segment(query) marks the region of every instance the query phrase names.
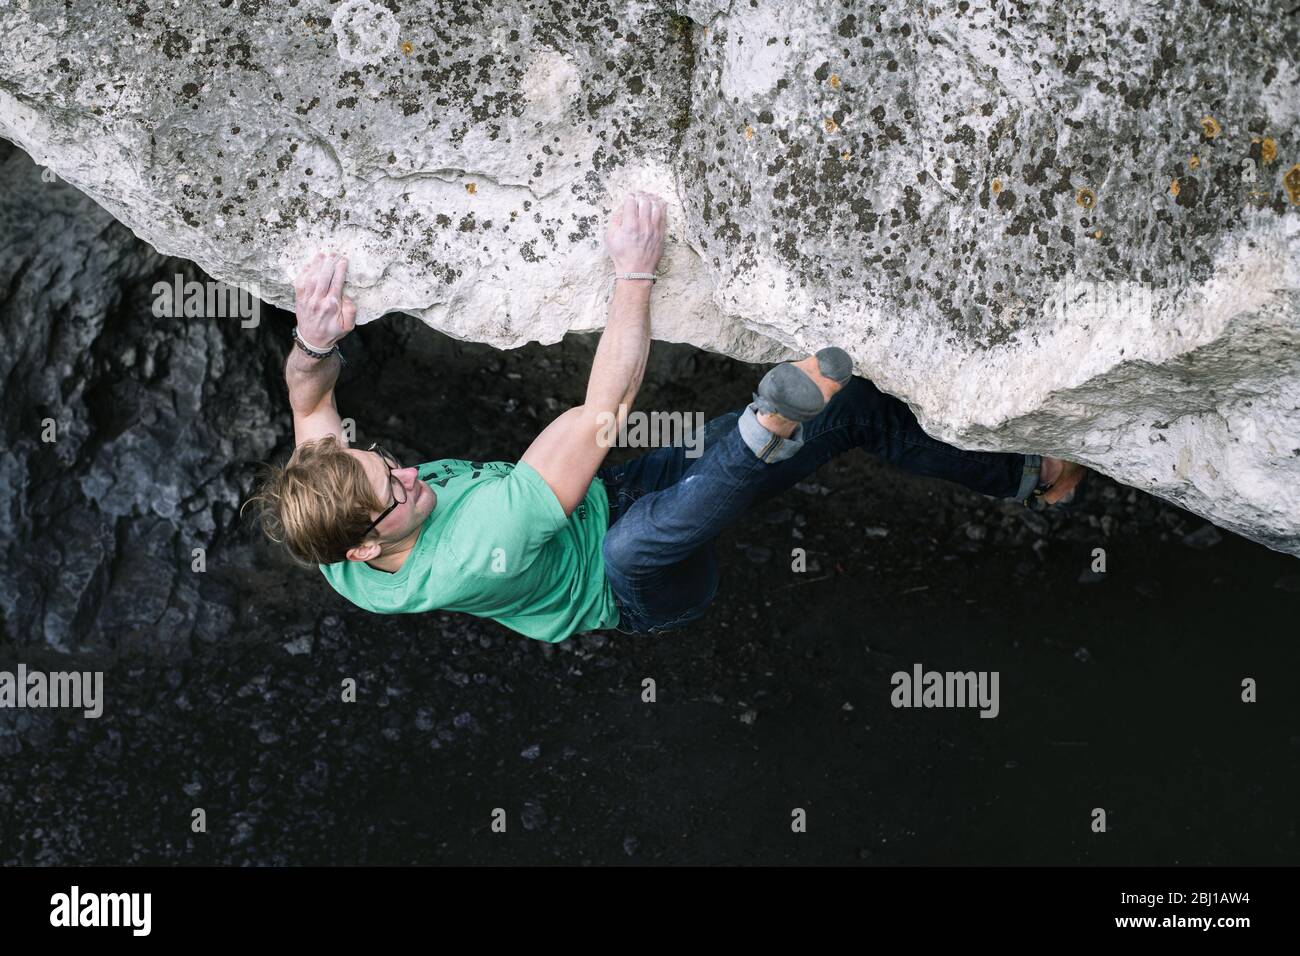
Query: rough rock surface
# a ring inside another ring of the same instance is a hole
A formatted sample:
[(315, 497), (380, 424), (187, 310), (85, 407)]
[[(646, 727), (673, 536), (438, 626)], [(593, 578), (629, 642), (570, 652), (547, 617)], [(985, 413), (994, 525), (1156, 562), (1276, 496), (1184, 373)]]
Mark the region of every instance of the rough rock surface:
[(456, 336), (507, 347), (601, 325), (609, 285), (599, 234), (611, 197), (638, 186), (674, 197), (674, 224), (656, 304), (656, 335), (755, 360), (833, 341), (851, 350), (861, 372), (911, 402), (930, 431), (964, 446), (1045, 451), (1081, 460), (1280, 549), (1300, 554), (1300, 119), (1295, 98), (1298, 24), (1287, 3), (997, 3), (655, 2), (329, 3), (152, 6), (135, 0), (69, 7), (53, 0), (12, 0), (0, 21), (0, 132), (93, 197), (164, 253), (188, 257), (219, 278), (256, 285), (267, 302), (288, 305), (287, 271), (318, 243), (348, 250), (364, 319), (405, 310)]
[(253, 480), (252, 462), (266, 460), (288, 427), (270, 399), (284, 357), (271, 337), (244, 330), (237, 321), (152, 317), (152, 280), (194, 266), (156, 255), (81, 193), (64, 184), (44, 182), (29, 157), (0, 143), (0, 374), (5, 400), (0, 407), (0, 635), (21, 644), (37, 643), (63, 650), (130, 645), (135, 637), (148, 646), (175, 644), (194, 636), (215, 641), (230, 629), (232, 600), (218, 573), (194, 573), (194, 548), (208, 553), (228, 540)]

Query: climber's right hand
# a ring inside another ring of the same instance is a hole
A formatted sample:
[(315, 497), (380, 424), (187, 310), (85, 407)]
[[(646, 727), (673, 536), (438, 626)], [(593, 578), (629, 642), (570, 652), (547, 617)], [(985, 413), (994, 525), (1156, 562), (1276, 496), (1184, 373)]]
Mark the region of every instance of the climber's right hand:
[(666, 226), (666, 202), (656, 194), (637, 191), (626, 196), (621, 207), (616, 207), (611, 216), (605, 232), (605, 243), (616, 272), (654, 272), (661, 256)]
[(354, 302), (342, 293), (348, 262), (346, 257), (318, 252), (301, 270), (294, 282), (296, 315), (299, 335), (309, 347), (327, 351), (355, 327), (356, 306)]

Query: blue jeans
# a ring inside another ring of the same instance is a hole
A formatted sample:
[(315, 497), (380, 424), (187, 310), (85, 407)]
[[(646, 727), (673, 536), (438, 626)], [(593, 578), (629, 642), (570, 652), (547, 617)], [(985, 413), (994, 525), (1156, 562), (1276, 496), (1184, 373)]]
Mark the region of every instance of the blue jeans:
[(681, 627), (701, 617), (716, 593), (720, 575), (714, 545), (716, 537), (747, 510), (803, 480), (835, 456), (858, 447), (905, 472), (949, 480), (988, 496), (1023, 499), (1037, 486), (1040, 456), (960, 450), (926, 435), (905, 403), (876, 389), (869, 381), (855, 376), (815, 418), (800, 425), (789, 440), (770, 434), (758, 423), (753, 406), (712, 419), (705, 427), (702, 455), (688, 459), (685, 447), (662, 447), (623, 464), (603, 466), (597, 474), (604, 481), (610, 504), (610, 525), (602, 546), (606, 572), (622, 617), (617, 629), (625, 633), (656, 633)]

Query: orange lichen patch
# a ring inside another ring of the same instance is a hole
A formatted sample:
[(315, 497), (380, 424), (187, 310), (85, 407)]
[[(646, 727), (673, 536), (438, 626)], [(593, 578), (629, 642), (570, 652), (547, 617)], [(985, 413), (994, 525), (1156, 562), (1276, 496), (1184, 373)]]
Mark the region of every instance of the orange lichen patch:
[(1196, 170), (1200, 165), (1200, 158), (1196, 155), (1192, 155), (1188, 162), (1189, 169)]
[(990, 185), (991, 192), (995, 195), (999, 195), (1003, 188), (1003, 184), (999, 178), (995, 178)]
[(1173, 179), (1169, 187), (1170, 194), (1176, 197), (1179, 195), (1180, 189), (1179, 179)]
[(825, 126), (826, 132), (831, 133), (835, 132), (838, 128), (838, 126), (832, 118), (827, 118), (825, 121)]
[(832, 73), (828, 79), (829, 85), (833, 88), (839, 88), (841, 82), (837, 74)]
[(474, 195), (477, 191), (477, 187), (476, 183), (471, 182), (466, 184), (466, 189), (469, 194)]
[(1263, 164), (1270, 164), (1276, 160), (1277, 156), (1277, 145), (1275, 140), (1271, 138), (1264, 138), (1261, 143), (1261, 159)]
[(1086, 209), (1090, 209), (1094, 207), (1096, 202), (1096, 197), (1094, 191), (1086, 187), (1081, 187), (1076, 194), (1076, 203), (1080, 206)]
[(848, 161), (852, 156), (852, 151), (845, 151), (841, 153), (841, 161)]
[(1102, 230), (1099, 229), (1094, 232), (1094, 238), (1098, 240), (1102, 238), (1103, 234)]
[(1291, 167), (1283, 177), (1283, 185), (1292, 204), (1300, 204), (1300, 164), (1296, 164)]
[(1209, 139), (1214, 139), (1220, 135), (1222, 131), (1222, 127), (1212, 116), (1206, 115), (1200, 122), (1202, 127), (1204, 136)]
[(408, 55), (413, 52), (413, 44), (409, 41), (404, 41), (401, 45), (400, 49), (403, 54)]
[(748, 125), (745, 127), (744, 134), (747, 139), (752, 139), (755, 134), (754, 128)]

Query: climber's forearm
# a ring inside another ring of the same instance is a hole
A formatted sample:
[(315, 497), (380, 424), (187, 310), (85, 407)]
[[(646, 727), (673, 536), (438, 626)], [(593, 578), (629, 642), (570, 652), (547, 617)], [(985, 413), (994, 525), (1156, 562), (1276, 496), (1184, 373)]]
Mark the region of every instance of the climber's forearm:
[(609, 412), (618, 415), (621, 406), (630, 410), (644, 376), (650, 341), (650, 303), (652, 283), (640, 280), (618, 280), (615, 284), (608, 320), (597, 347), (584, 404), (591, 413)]
[(295, 279), (295, 313), (298, 324), (298, 334), (308, 347), (321, 351), (332, 350), (325, 358), (317, 359), (297, 347), (291, 347), (284, 371), (293, 413), (296, 444), (332, 435), (346, 443), (334, 397), (334, 387), (338, 377), (341, 358), (335, 347), (355, 326), (356, 304), (342, 292), (347, 271), (347, 258), (318, 252), (302, 269)]
[(580, 505), (611, 446), (611, 440), (636, 395), (643, 376), (649, 344), (650, 283), (616, 281), (608, 322), (596, 350), (585, 402), (562, 413), (541, 432), (524, 453), (520, 461), (531, 466), (551, 488), (567, 517)]
[[(581, 504), (611, 447), (615, 421), (623, 416), (635, 398), (644, 374), (650, 339), (651, 281), (616, 278), (606, 327), (597, 346), (584, 403), (565, 411), (543, 430), (525, 452), (520, 461), (532, 467), (552, 490), (567, 517)], [(614, 212), (605, 234), (615, 273), (653, 273), (661, 256), (664, 231), (664, 200), (648, 194), (637, 193), (626, 196), (622, 208)]]
[(293, 416), (295, 444), (332, 436), (346, 445), (347, 441), (335, 401), (334, 387), (339, 374), (340, 360), (337, 352), (323, 359), (313, 359), (295, 347), (291, 351), (286, 363), (285, 374)]
[(324, 359), (313, 359), (294, 346), (290, 349), (285, 368), (285, 375), (290, 405), (296, 415), (309, 415), (316, 410), (328, 399), (332, 402), (333, 390), (338, 378), (341, 364), (337, 352)]

